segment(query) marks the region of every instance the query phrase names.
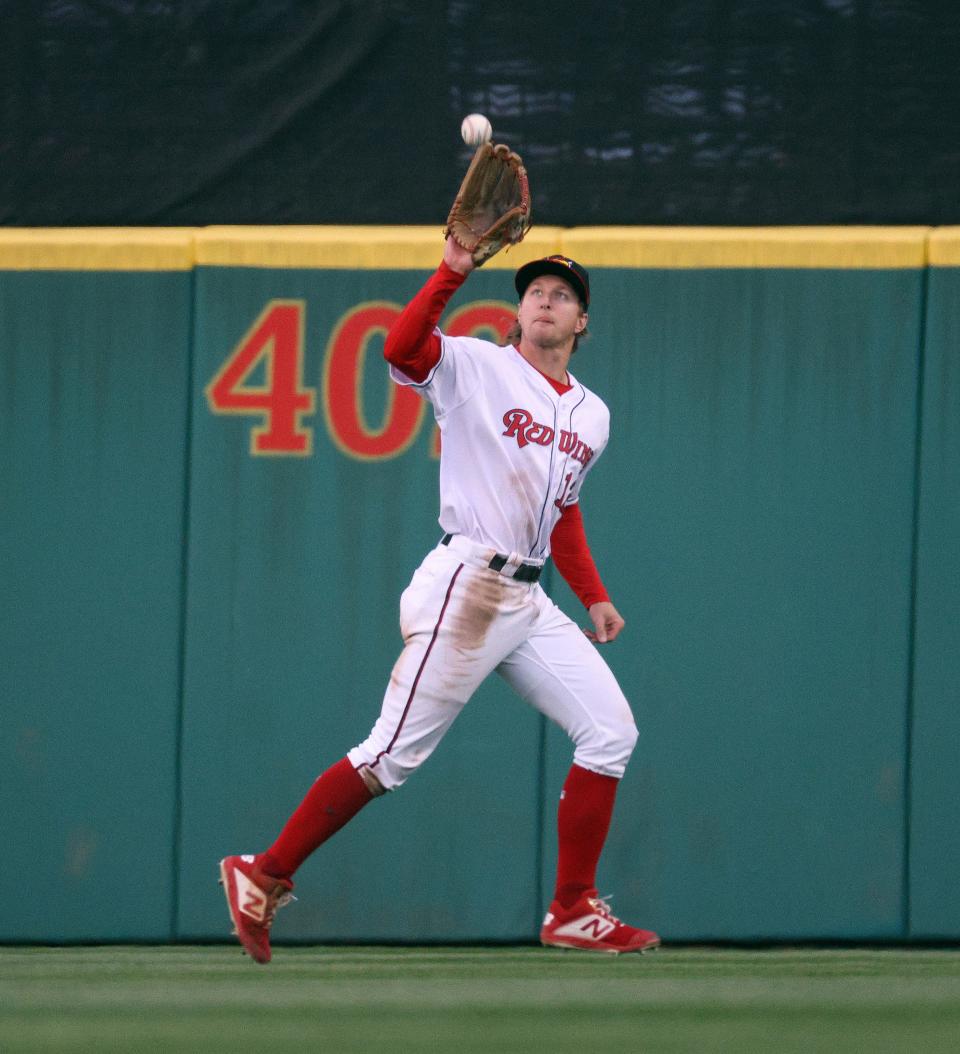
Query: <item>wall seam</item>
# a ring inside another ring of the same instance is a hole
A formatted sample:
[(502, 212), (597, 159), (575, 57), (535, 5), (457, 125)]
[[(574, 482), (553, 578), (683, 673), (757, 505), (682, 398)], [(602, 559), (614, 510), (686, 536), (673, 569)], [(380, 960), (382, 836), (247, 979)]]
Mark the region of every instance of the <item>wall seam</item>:
[(927, 332), (930, 262), (921, 271), (919, 326), (917, 357), (917, 379), (915, 393), (915, 427), (909, 582), (906, 697), (905, 704), (903, 807), (902, 936), (906, 939), (910, 937), (912, 929), (912, 896), (911, 879), (912, 834), (913, 746), (915, 719), (915, 681), (917, 614), (917, 591), (919, 567), (919, 529), (922, 477), (922, 454)]
[(196, 334), (196, 319), (197, 273), (195, 264), (190, 272), (189, 285), (188, 337), (186, 345), (187, 388), (185, 393), (186, 417), (183, 458), (184, 464), (180, 582), (180, 618), (178, 649), (178, 688), (174, 746), (173, 835), (171, 857), (171, 908), (169, 924), (170, 940), (178, 939), (178, 919), (179, 913), (183, 799), (182, 776), (186, 665), (190, 530), (194, 399), (193, 395)]

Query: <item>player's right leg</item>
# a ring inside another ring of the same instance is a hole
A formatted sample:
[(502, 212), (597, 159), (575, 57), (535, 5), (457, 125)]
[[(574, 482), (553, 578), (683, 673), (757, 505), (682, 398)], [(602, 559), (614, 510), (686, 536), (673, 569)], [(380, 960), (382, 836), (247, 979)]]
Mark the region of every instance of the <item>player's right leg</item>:
[(406, 645), (393, 669), (380, 714), (368, 738), (347, 754), (352, 764), (371, 773), (387, 791), (398, 788), (427, 760), (479, 685), (524, 638), (536, 613), (528, 586), (514, 581), (441, 545), (426, 557), (401, 599), (401, 629)]
[[(367, 739), (320, 776), (270, 848), (247, 863), (243, 857), (227, 857), (221, 864), (226, 895), (237, 934), (248, 953), (258, 962), (270, 961), (269, 929), (282, 898), (273, 899), (279, 887), (284, 893), (292, 890), (292, 876), (305, 859), (379, 793), (397, 788), (429, 757), (479, 684), (523, 638), (535, 613), (526, 586), (507, 580), (488, 568), (463, 561), (450, 549), (440, 546), (428, 555), (401, 598), (401, 631), (406, 645), (393, 669), (377, 722)], [(269, 910), (261, 914), (258, 890)]]
[(224, 888), (229, 913), (234, 926), (234, 931), (244, 949), (254, 961), (262, 964), (271, 961), (269, 934), (277, 909), (291, 900), (292, 882), (265, 874), (254, 855), (227, 856), (220, 863), (221, 884)]
[(265, 963), (271, 959), (269, 933), (277, 909), (288, 902), (293, 888), (292, 876), (306, 858), (358, 813), (375, 796), (370, 786), (347, 759), (343, 758), (324, 772), (314, 783), (299, 806), (287, 821), (277, 839), (267, 851), (258, 855), (230, 856), (220, 861), (221, 879), (235, 933), (244, 949), (256, 962)]

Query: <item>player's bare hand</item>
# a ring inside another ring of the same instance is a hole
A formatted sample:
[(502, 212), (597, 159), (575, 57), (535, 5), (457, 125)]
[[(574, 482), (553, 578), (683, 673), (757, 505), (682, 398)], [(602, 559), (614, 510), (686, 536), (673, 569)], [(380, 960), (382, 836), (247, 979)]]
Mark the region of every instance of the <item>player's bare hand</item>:
[(592, 641), (599, 643), (605, 643), (612, 642), (624, 627), (625, 622), (611, 602), (607, 601), (596, 603), (590, 607), (588, 613), (593, 624), (594, 630), (584, 630), (586, 636)]
[(476, 267), (470, 253), (456, 242), (453, 237), (447, 237), (444, 248), (443, 261), (453, 270), (462, 274), (467, 274)]

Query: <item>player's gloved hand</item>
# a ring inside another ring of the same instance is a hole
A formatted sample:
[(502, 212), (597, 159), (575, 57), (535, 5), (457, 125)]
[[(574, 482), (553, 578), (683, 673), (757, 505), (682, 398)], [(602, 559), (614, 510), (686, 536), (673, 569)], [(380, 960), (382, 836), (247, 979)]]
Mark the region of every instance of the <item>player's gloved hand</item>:
[(592, 641), (599, 643), (612, 642), (617, 636), (625, 625), (624, 620), (610, 601), (605, 601), (594, 604), (587, 610), (595, 630), (584, 630), (587, 637)]
[(478, 147), (465, 176), (448, 215), (446, 234), (470, 253), (474, 264), (479, 266), (506, 246), (518, 244), (529, 230), (531, 221), (528, 177), (521, 158), (505, 145), (486, 142)]
[(461, 274), (467, 274), (476, 267), (471, 253), (465, 249), (452, 237), (447, 237), (444, 248), (443, 260), (449, 268)]

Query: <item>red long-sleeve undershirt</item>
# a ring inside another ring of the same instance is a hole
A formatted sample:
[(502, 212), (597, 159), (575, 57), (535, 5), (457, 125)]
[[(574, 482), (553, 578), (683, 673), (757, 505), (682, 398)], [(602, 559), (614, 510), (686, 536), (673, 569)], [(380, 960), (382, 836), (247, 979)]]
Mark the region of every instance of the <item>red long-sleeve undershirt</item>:
[(418, 383), (422, 383), (440, 359), (441, 342), (435, 328), (442, 312), (453, 295), (466, 279), (466, 275), (458, 273), (441, 261), (439, 268), (403, 310), (388, 332), (384, 347), (384, 357), (393, 366)]
[[(442, 263), (437, 270), (404, 309), (389, 331), (384, 345), (384, 357), (392, 365), (417, 383), (422, 383), (440, 360), (441, 342), (435, 328), (444, 308), (466, 277)], [(587, 543), (582, 517), (578, 503), (564, 507), (551, 535), (551, 554), (558, 571), (585, 607), (609, 599)], [(544, 375), (556, 390), (562, 394), (571, 387)]]
[(551, 533), (551, 555), (558, 571), (584, 606), (589, 609), (595, 603), (609, 601), (609, 597), (605, 589), (588, 545), (579, 502), (564, 507), (561, 516)]

